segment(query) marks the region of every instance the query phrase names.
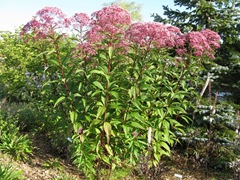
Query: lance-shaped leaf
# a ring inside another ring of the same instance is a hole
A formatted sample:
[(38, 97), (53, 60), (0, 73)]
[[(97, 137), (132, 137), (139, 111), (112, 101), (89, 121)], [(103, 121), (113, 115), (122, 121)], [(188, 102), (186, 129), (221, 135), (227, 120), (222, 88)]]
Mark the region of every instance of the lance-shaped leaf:
[[(104, 106), (100, 106), (98, 109), (97, 113), (96, 118), (97, 119), (103, 115), (106, 109), (106, 107)], [(99, 105), (99, 102), (98, 103)], [(101, 102), (100, 103), (101, 105)]]
[(60, 96), (62, 97), (58, 98), (54, 105), (55, 108), (59, 103), (63, 102), (66, 98), (65, 96)]
[(70, 119), (72, 123), (75, 123), (78, 117), (78, 115), (76, 111), (70, 111)]
[(102, 90), (104, 90), (104, 89), (101, 83), (97, 81), (94, 81), (93, 84), (97, 87)]
[(111, 45), (109, 48), (109, 57), (111, 60), (113, 52), (113, 47)]
[(110, 156), (113, 156), (113, 152), (111, 147), (107, 144), (106, 143), (105, 147)]
[(137, 122), (131, 122), (131, 126), (139, 129), (143, 129), (144, 131), (144, 127)]
[(104, 123), (103, 127), (107, 138), (107, 144), (109, 144), (111, 133), (112, 128), (110, 123), (108, 122), (104, 122)]

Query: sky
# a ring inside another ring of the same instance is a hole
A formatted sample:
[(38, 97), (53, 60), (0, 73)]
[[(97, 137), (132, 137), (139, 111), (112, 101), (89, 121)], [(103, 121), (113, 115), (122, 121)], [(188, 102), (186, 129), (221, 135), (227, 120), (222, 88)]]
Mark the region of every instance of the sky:
[[(60, 8), (68, 17), (72, 17), (75, 13), (80, 12), (86, 13), (89, 15), (94, 12), (99, 10), (103, 7), (103, 3), (110, 3), (116, 0), (0, 0), (0, 31), (13, 31), (17, 28), (25, 24), (30, 21), (37, 11), (47, 6), (56, 7)], [(154, 21), (150, 14), (155, 13), (162, 15), (163, 11), (162, 5), (169, 5), (169, 7), (173, 7), (173, 0), (129, 0), (129, 3), (133, 1), (137, 3), (142, 5), (141, 13), (143, 16), (143, 21), (145, 22)]]

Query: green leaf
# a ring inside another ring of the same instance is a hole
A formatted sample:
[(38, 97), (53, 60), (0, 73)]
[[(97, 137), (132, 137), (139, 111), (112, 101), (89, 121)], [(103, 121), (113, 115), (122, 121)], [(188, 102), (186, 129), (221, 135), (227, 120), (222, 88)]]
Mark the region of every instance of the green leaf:
[(144, 127), (137, 122), (131, 122), (131, 126), (135, 127), (136, 128), (144, 130)]
[(133, 100), (131, 101), (134, 106), (137, 107), (141, 112), (141, 109), (138, 103), (139, 103), (137, 100)]
[(80, 123), (74, 123), (73, 126), (74, 131), (77, 132), (81, 125)]
[(170, 129), (170, 123), (168, 121), (164, 120), (163, 123), (163, 128), (166, 129)]
[(107, 156), (103, 155), (101, 155), (102, 160), (106, 163), (109, 164), (110, 164), (110, 160)]
[(146, 120), (137, 112), (132, 112), (131, 115), (134, 119), (136, 119), (142, 123)]
[(84, 109), (86, 106), (86, 99), (82, 98), (82, 102)]
[(110, 60), (112, 57), (113, 51), (113, 47), (111, 45), (109, 48), (109, 52), (108, 52)]
[(119, 97), (118, 92), (114, 91), (109, 91), (109, 94), (113, 96), (114, 98), (118, 99)]
[(117, 110), (119, 110), (123, 109), (120, 103), (112, 102), (109, 103), (109, 108)]
[(96, 151), (97, 155), (101, 155), (99, 153), (99, 148), (101, 145), (101, 141), (99, 139), (96, 147)]
[(75, 93), (74, 96), (75, 97), (82, 97), (79, 93)]
[(72, 123), (75, 123), (78, 117), (78, 113), (75, 111), (70, 111), (70, 119)]
[(50, 60), (49, 62), (58, 66), (59, 66), (59, 62), (56, 60)]
[(97, 90), (90, 95), (93, 97), (97, 95), (102, 92), (101, 90)]
[(109, 84), (109, 76), (102, 71), (98, 70), (93, 70), (89, 73), (92, 74), (96, 74), (103, 75), (103, 77), (105, 77)]
[(164, 142), (160, 142), (159, 144), (161, 148), (162, 147), (166, 150), (168, 151), (166, 152), (170, 152), (170, 148), (168, 144)]
[(37, 57), (43, 57), (41, 56), (45, 54), (49, 55), (57, 51), (53, 50), (50, 50), (52, 51), (45, 51), (38, 54)]
[(122, 125), (123, 130), (126, 137), (128, 136), (130, 129), (130, 127), (128, 126)]
[(60, 103), (64, 101), (66, 98), (65, 96), (60, 96), (62, 97), (58, 98), (54, 105), (54, 108)]
[(112, 128), (110, 123), (108, 122), (104, 122), (104, 123), (103, 127), (107, 138), (107, 144), (109, 144), (111, 134)]
[(78, 91), (80, 91), (82, 87), (83, 84), (84, 83), (80, 82), (78, 87)]
[(49, 81), (43, 84), (43, 88), (44, 87), (51, 84), (59, 82), (59, 80), (52, 80), (54, 81)]
[(102, 116), (106, 109), (106, 107), (104, 106), (100, 106), (98, 109), (96, 117), (97, 120), (100, 116)]
[(104, 90), (104, 89), (101, 83), (97, 81), (94, 81), (93, 84), (97, 87), (102, 90)]
[(113, 156), (113, 152), (111, 147), (107, 144), (105, 144), (105, 147), (110, 156)]
[(159, 153), (155, 153), (153, 154), (155, 159), (156, 159), (156, 160), (158, 163), (161, 157), (161, 154)]
[(138, 93), (138, 88), (134, 86), (132, 86), (131, 89), (129, 89), (128, 93), (130, 98), (133, 99), (135, 99)]
[(100, 55), (99, 53), (100, 58), (106, 60), (107, 60), (107, 58), (105, 54), (101, 53)]
[(106, 98), (103, 96), (101, 96), (101, 101), (104, 106), (106, 102)]

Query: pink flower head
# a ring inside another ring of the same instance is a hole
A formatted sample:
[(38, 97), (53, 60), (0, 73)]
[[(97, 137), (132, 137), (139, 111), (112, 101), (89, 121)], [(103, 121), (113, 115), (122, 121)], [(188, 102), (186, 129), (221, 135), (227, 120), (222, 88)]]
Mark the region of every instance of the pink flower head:
[(176, 59), (178, 62), (182, 62), (182, 57), (176, 57)]
[(84, 26), (88, 26), (90, 24), (91, 20), (89, 16), (85, 13), (75, 13), (75, 15), (74, 16), (70, 18), (71, 25), (72, 25), (74, 29), (79, 30), (81, 30)]
[(189, 32), (186, 36), (187, 41), (188, 41), (191, 48), (194, 49), (194, 54), (195, 56), (199, 56), (199, 57), (203, 56), (205, 50), (209, 51), (210, 49), (210, 47), (205, 36), (200, 32), (191, 31), (193, 32)]
[[(209, 58), (213, 58), (215, 56), (213, 56), (215, 49), (219, 48), (220, 47), (219, 43), (220, 41), (220, 37), (216, 32), (206, 29), (207, 30), (198, 31), (200, 32), (193, 31), (186, 34), (184, 38), (183, 36), (182, 39), (188, 45), (189, 49), (192, 49), (194, 55), (198, 57), (201, 57), (205, 55), (209, 57)], [(180, 55), (184, 55), (183, 54), (188, 51), (182, 46), (181, 45), (179, 49), (177, 49), (177, 53)]]
[(116, 26), (121, 27), (125, 25), (130, 25), (131, 22), (130, 15), (127, 11), (120, 7), (115, 5), (113, 5), (111, 6), (105, 7), (102, 9), (93, 13), (92, 15), (92, 19), (94, 20), (93, 24), (96, 25), (98, 25), (102, 27), (106, 27), (105, 26), (110, 24)]
[(181, 35), (179, 28), (172, 26), (170, 26), (163, 24), (155, 22), (151, 22), (145, 23), (138, 22), (138, 23), (131, 24), (133, 25), (127, 30), (126, 34), (126, 38), (127, 38), (132, 42), (141, 46), (141, 47), (145, 47), (149, 48), (153, 46), (153, 47), (158, 48), (164, 48), (175, 47), (176, 45), (176, 39), (177, 41), (179, 35)]
[(37, 12), (35, 17), (23, 27), (21, 34), (21, 35), (25, 34), (29, 32), (33, 32), (34, 33), (36, 37), (35, 38), (37, 39), (42, 38), (46, 38), (47, 35), (52, 35), (54, 32), (54, 30), (66, 27), (68, 27), (68, 26), (70, 22), (66, 17), (66, 15), (59, 9), (55, 7), (45, 7)]
[(130, 14), (125, 10), (117, 6), (113, 5), (111, 6), (105, 7), (102, 9), (93, 13), (92, 16), (92, 24), (91, 22), (92, 29), (87, 33), (88, 41), (92, 43), (100, 42), (106, 39), (113, 40), (111, 39), (116, 39), (116, 35), (117, 35), (119, 40), (123, 35), (125, 31), (125, 27), (131, 24)]
[(96, 54), (96, 51), (92, 44), (85, 42), (87, 43), (79, 43), (76, 47), (74, 53), (73, 58), (79, 58), (89, 60), (91, 57), (92, 56)]
[(211, 30), (207, 29), (200, 31), (203, 35), (204, 36), (205, 36), (210, 47), (215, 49), (220, 48), (220, 43), (219, 45), (220, 39), (219, 33), (218, 35), (216, 32), (215, 32)]

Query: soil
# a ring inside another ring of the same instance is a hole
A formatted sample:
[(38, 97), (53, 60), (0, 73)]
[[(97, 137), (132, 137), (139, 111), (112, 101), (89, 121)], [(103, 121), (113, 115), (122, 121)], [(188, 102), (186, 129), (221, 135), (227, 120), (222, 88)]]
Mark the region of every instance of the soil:
[(1, 164), (5, 165), (10, 164), (17, 170), (22, 170), (23, 179), (30, 180), (42, 180), (63, 179), (67, 177), (68, 177), (68, 179), (80, 180), (84, 179), (83, 173), (82, 173), (74, 166), (67, 162), (63, 159), (58, 158), (57, 156), (53, 154), (48, 142), (47, 141), (44, 137), (37, 137), (39, 138), (34, 138), (33, 141), (34, 149), (32, 155), (30, 155), (28, 160), (26, 161), (28, 162), (17, 161), (13, 160), (10, 155), (0, 153), (0, 164)]
[[(47, 142), (45, 138), (42, 137), (34, 139), (34, 145), (35, 147), (33, 153), (29, 158), (27, 162), (14, 161), (9, 155), (0, 153), (0, 164), (7, 165), (5, 164), (10, 164), (17, 170), (22, 170), (23, 179), (30, 180), (42, 180), (65, 179), (72, 179), (81, 180), (85, 179), (83, 173), (74, 166), (63, 159), (61, 159), (52, 153), (52, 151)], [(152, 171), (155, 175), (150, 179), (157, 180), (175, 180), (179, 179), (190, 180), (227, 180), (232, 179), (230, 173), (224, 173), (217, 171), (210, 171), (196, 166), (190, 162), (185, 158), (181, 157), (178, 153), (173, 153), (172, 158), (166, 158), (164, 162), (157, 168)], [(124, 180), (128, 180), (135, 179), (135, 180), (142, 179), (139, 175), (133, 172), (129, 176), (124, 178)]]

